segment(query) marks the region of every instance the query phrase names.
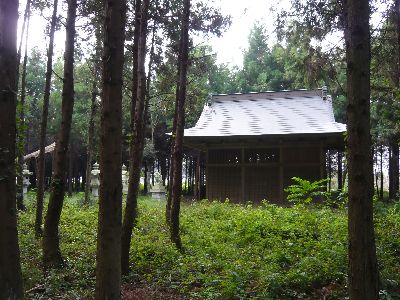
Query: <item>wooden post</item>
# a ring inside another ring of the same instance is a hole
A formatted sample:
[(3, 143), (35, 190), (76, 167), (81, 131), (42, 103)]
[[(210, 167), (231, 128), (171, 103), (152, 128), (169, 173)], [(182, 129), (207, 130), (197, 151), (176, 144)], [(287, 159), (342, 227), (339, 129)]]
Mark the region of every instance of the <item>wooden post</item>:
[[(209, 149), (207, 149), (205, 153), (206, 153), (206, 169), (205, 174), (206, 172), (206, 178), (208, 182), (209, 176), (209, 166), (208, 168), (209, 160)], [(213, 200), (209, 198), (209, 185), (207, 182), (206, 187), (206, 196), (208, 200)]]
[(325, 178), (326, 178), (326, 153), (324, 148), (324, 144), (322, 140), (320, 143), (320, 179)]
[(242, 145), (241, 150), (241, 198), (239, 202), (245, 203), (245, 161), (244, 148)]
[(279, 147), (279, 201), (283, 203), (284, 201), (284, 164), (283, 149), (281, 144)]
[(199, 152), (197, 156), (197, 161), (195, 173), (195, 182), (194, 195), (196, 200), (200, 200), (201, 196), (201, 183), (200, 179), (201, 175), (201, 166), (200, 168), (201, 160), (201, 152)]

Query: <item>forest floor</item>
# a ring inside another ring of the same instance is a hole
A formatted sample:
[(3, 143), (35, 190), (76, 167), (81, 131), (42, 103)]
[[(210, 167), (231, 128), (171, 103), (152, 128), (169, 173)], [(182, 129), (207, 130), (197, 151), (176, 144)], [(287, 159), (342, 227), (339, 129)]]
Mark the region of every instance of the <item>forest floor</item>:
[[(333, 209), (327, 206), (315, 205), (286, 208), (265, 204), (258, 207), (206, 201), (184, 203), (181, 212), (181, 230), (184, 252), (178, 252), (170, 241), (164, 219), (165, 203), (141, 196), (139, 203), (140, 215), (131, 243), (131, 274), (123, 279), (124, 284), (122, 290), (123, 299), (137, 300), (157, 299), (346, 299), (347, 273), (347, 207)], [(35, 240), (33, 228), (35, 214), (34, 195), (27, 202), (28, 211), (19, 214), (18, 221), (22, 268), (27, 299), (92, 299), (95, 281), (95, 261), (97, 218), (97, 205), (82, 206), (82, 193), (67, 199), (63, 209), (60, 227), (61, 248), (67, 267), (43, 274), (41, 263), (41, 253), (40, 240)], [(381, 299), (400, 299), (400, 203), (386, 204), (375, 202), (375, 225), (380, 274), (382, 282)]]

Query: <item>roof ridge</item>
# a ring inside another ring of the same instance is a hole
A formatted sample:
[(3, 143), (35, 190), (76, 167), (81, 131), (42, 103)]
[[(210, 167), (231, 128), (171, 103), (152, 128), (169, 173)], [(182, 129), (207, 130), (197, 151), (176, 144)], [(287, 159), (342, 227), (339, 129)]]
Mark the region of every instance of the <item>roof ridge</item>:
[(313, 90), (284, 90), (277, 92), (273, 92), (269, 91), (263, 92), (240, 93), (228, 94), (220, 94), (211, 96), (210, 102), (221, 100), (229, 101), (240, 100), (250, 100), (253, 98), (263, 99), (261, 98), (270, 99), (290, 97), (322, 97), (322, 89), (315, 89)]

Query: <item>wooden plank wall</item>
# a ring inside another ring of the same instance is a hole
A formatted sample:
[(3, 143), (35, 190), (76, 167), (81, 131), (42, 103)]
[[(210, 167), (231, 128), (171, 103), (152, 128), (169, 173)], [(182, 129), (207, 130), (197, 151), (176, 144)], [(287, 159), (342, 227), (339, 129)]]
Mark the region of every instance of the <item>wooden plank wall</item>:
[(270, 202), (284, 205), (288, 204), (283, 189), (293, 183), (291, 177), (298, 177), (310, 180), (317, 180), (321, 178), (321, 170), (325, 168), (325, 161), (321, 159), (325, 154), (322, 143), (304, 146), (280, 146), (264, 148), (245, 148), (245, 147), (230, 149), (209, 149), (207, 155), (207, 173), (206, 177), (207, 187), (207, 197), (211, 200), (219, 200), (224, 201), (227, 197), (231, 202), (238, 203), (243, 203), (249, 201), (255, 203), (260, 203), (264, 198)]

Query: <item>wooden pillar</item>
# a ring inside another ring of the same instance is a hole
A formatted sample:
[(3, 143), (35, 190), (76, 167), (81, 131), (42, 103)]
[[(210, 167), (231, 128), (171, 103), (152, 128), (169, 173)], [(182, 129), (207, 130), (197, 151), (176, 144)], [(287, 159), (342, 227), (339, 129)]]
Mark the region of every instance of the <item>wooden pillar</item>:
[(206, 196), (208, 200), (213, 200), (209, 198), (209, 183), (208, 185), (209, 173), (208, 175), (209, 169), (208, 165), (209, 163), (209, 149), (207, 149), (205, 153), (206, 153), (206, 171), (205, 169), (207, 183), (206, 184)]
[(197, 161), (195, 173), (194, 193), (194, 195), (196, 200), (200, 200), (201, 194), (200, 196), (201, 182), (200, 180), (201, 174), (201, 153), (200, 151), (197, 156)]
[(279, 147), (279, 202), (284, 202), (284, 164), (283, 149), (281, 144)]
[(243, 203), (246, 201), (245, 196), (245, 161), (244, 148), (242, 145), (241, 150), (241, 198), (239, 202)]
[(321, 140), (320, 145), (320, 179), (325, 178), (327, 177), (326, 166), (326, 153), (323, 140), (322, 142)]

